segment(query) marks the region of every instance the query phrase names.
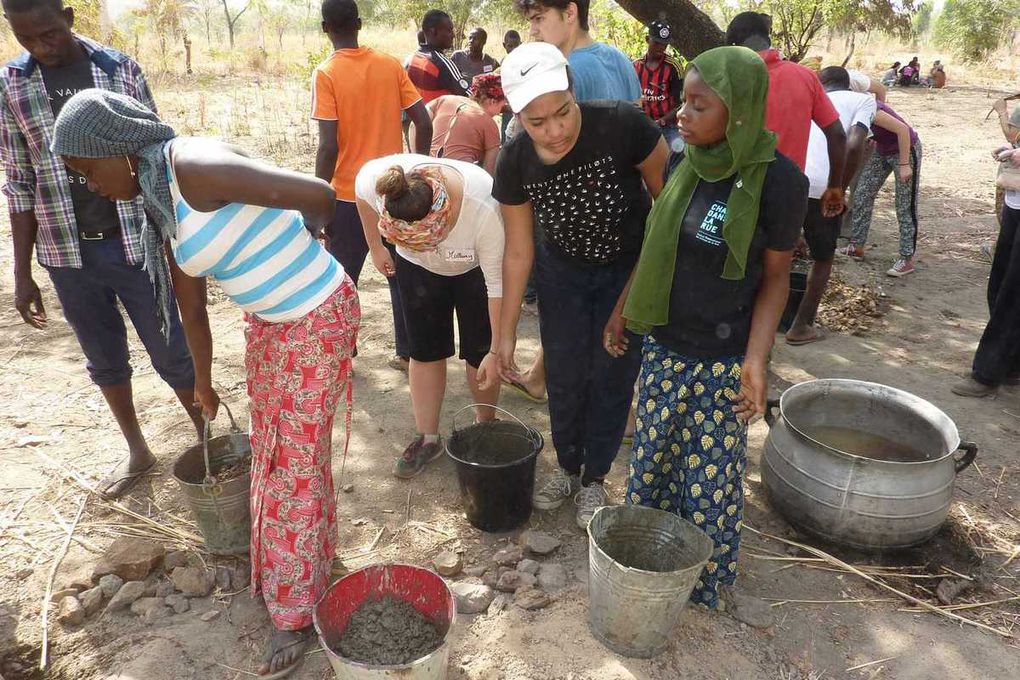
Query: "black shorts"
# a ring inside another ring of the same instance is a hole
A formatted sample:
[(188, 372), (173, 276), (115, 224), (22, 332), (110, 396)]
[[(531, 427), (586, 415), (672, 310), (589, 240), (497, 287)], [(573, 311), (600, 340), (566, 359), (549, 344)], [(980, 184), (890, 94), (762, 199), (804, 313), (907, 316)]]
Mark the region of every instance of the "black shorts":
[(460, 344), (460, 358), (476, 369), (491, 348), (491, 333), (486, 284), (480, 266), (458, 276), (446, 276), (433, 273), (405, 259), (398, 254), (394, 256), (397, 286), (402, 299), (409, 343), (410, 358), (422, 362), (445, 360), (455, 354), (453, 317), (456, 312)]
[(804, 238), (808, 245), (813, 260), (825, 262), (834, 259), (842, 219), (842, 215), (834, 217), (825, 217), (822, 213), (821, 202), (817, 199), (809, 198), (807, 212), (804, 224)]

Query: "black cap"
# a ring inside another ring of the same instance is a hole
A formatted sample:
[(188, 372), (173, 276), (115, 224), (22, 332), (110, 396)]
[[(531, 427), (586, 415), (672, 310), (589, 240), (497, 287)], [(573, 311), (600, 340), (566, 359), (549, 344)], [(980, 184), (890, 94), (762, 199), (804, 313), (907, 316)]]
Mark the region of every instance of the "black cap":
[(663, 44), (668, 44), (670, 40), (672, 32), (670, 26), (664, 22), (654, 21), (648, 24), (648, 38), (655, 42)]

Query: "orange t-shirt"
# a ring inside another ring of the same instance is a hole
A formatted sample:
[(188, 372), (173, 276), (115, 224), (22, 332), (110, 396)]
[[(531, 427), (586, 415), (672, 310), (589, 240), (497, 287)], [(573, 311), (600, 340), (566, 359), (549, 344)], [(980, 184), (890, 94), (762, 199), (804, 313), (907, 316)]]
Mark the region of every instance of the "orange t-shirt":
[(332, 181), (338, 200), (353, 202), (355, 198), (355, 177), (363, 165), (372, 159), (403, 152), (401, 112), (422, 99), (420, 94), (397, 59), (365, 47), (342, 49), (336, 51), (314, 70), (312, 82), (312, 119), (337, 121), (338, 157)]
[(476, 164), (481, 163), (487, 151), (500, 146), (500, 132), (495, 120), (470, 98), (454, 95), (444, 95), (426, 105), (433, 123), (433, 133), (430, 154), (437, 158), (442, 148), (442, 157)]

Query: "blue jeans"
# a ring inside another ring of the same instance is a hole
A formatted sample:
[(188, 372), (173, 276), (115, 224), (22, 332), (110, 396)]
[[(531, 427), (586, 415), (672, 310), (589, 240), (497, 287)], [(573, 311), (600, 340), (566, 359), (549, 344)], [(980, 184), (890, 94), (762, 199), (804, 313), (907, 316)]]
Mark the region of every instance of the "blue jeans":
[(633, 257), (607, 264), (580, 263), (552, 251), (546, 243), (540, 243), (536, 249), (535, 272), (542, 346), (545, 353), (546, 383), (553, 441), (560, 466), (572, 474), (583, 473), (584, 482), (601, 479), (608, 474), (622, 441), (640, 363), (640, 338), (628, 332), (629, 348), (623, 357), (613, 359), (603, 347), (603, 330), (635, 263)]
[[(355, 202), (336, 201), (334, 218), (330, 225), (329, 251), (341, 265), (357, 287), (369, 249)], [(410, 356), (402, 301), (395, 277), (388, 277), (387, 281), (391, 302), (394, 330), (396, 355), (406, 359)], [(394, 247), (384, 241), (395, 261), (396, 255)]]
[(170, 307), (169, 339), (163, 337), (153, 288), (148, 274), (141, 266), (127, 264), (121, 239), (113, 238), (100, 241), (80, 241), (80, 248), (83, 265), (81, 269), (69, 267), (46, 267), (55, 289), (66, 319), (75, 333), (87, 361), (87, 369), (93, 382), (101, 387), (126, 383), (132, 377), (126, 327), (117, 302), (123, 305), (159, 376), (174, 389), (194, 389), (194, 370), (175, 304)]

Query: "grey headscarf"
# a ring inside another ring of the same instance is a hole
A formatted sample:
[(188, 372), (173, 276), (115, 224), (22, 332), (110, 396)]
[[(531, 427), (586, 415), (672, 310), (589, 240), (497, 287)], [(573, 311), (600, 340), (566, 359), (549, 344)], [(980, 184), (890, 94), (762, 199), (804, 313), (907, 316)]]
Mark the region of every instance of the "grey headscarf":
[(141, 239), (144, 269), (148, 272), (158, 304), (163, 334), (168, 338), (171, 298), (171, 290), (168, 266), (163, 253), (163, 243), (176, 234), (176, 221), (169, 186), (164, 148), (177, 135), (173, 129), (161, 121), (155, 113), (131, 97), (101, 89), (87, 89), (76, 94), (65, 104), (56, 120), (51, 150), (55, 155), (94, 159), (133, 155), (139, 159), (138, 176), (147, 219), (143, 221)]

